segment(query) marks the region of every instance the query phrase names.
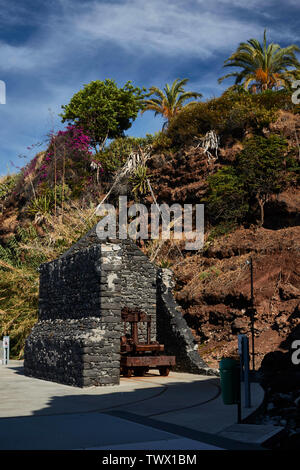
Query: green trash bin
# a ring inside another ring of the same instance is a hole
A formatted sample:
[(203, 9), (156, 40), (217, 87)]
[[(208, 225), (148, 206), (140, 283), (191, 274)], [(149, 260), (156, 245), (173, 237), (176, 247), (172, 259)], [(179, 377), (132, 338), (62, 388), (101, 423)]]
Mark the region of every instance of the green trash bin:
[(233, 404), (238, 404), (240, 400), (240, 366), (239, 361), (229, 358), (223, 358), (220, 362), (219, 368), (220, 372), (221, 392), (222, 397), (224, 404), (230, 405)]

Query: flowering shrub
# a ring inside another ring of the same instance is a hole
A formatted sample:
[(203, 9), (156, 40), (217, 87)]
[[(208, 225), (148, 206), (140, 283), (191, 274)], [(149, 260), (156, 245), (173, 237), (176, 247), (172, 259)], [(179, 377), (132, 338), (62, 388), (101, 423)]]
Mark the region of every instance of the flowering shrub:
[(57, 137), (65, 137), (65, 144), (68, 150), (76, 152), (82, 152), (90, 157), (92, 155), (91, 148), (92, 148), (91, 143), (91, 139), (85, 132), (82, 128), (74, 125), (68, 125), (65, 131), (60, 131), (57, 133)]
[(23, 170), (23, 177), (26, 178), (29, 176), (33, 174), (36, 169), (37, 160), (39, 155), (37, 154), (25, 167)]
[[(92, 160), (91, 142), (90, 138), (83, 129), (74, 125), (70, 125), (64, 130), (62, 130), (55, 134), (50, 135), (50, 143), (41, 164), (38, 169), (38, 181), (40, 185), (44, 181), (53, 181), (54, 185), (64, 177), (69, 178), (71, 173), (73, 177), (75, 176), (73, 170), (82, 172)], [(24, 177), (36, 170), (36, 166), (38, 156), (36, 156), (25, 169)]]
[(32, 216), (41, 205), (44, 211), (51, 213), (53, 208), (55, 213), (60, 206), (63, 211), (64, 203), (67, 199), (80, 197), (84, 193), (89, 199), (95, 191), (100, 190), (99, 183), (103, 170), (101, 163), (96, 160), (92, 151), (91, 138), (81, 127), (73, 125), (68, 125), (65, 129), (55, 133), (50, 133), (48, 147), (46, 151), (38, 153), (22, 170), (22, 177), (19, 185), (17, 189), (19, 193), (24, 193), (25, 186), (30, 200), (28, 207), (28, 211)]

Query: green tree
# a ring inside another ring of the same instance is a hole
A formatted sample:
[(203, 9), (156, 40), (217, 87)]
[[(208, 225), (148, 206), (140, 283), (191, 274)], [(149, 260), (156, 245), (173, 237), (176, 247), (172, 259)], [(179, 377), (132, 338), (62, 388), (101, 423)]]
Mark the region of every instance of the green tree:
[(69, 104), (61, 106), (64, 111), (61, 115), (63, 122), (73, 123), (81, 127), (88, 133), (92, 140), (93, 145), (96, 150), (103, 148), (106, 140), (122, 136), (125, 130), (129, 129), (136, 118), (140, 109), (142, 108), (142, 102), (146, 95), (145, 94), (146, 89), (142, 88), (134, 87), (129, 80), (122, 88), (118, 88), (114, 80), (107, 79), (104, 81), (93, 81), (86, 85), (70, 99)]
[(207, 202), (207, 210), (208, 216), (213, 223), (235, 223), (242, 220), (249, 208), (248, 201), (248, 195), (244, 187), (244, 183), (242, 179), (238, 174), (235, 168), (231, 166), (227, 166), (217, 171), (216, 173), (208, 177), (209, 188)]
[(287, 143), (282, 137), (275, 135), (271, 135), (267, 138), (260, 136), (256, 136), (246, 141), (244, 148), (237, 158), (237, 165), (236, 169), (243, 181), (244, 187), (248, 194), (249, 198), (256, 199), (260, 208), (260, 222), (262, 226), (264, 222), (264, 208), (265, 204), (273, 194), (277, 194), (283, 191), (288, 181), (288, 175), (285, 166), (285, 156), (287, 149)]
[(251, 39), (246, 42), (240, 43), (237, 49), (224, 63), (224, 67), (233, 67), (242, 68), (239, 72), (235, 71), (224, 76), (219, 79), (220, 82), (229, 77), (235, 77), (235, 85), (243, 84), (245, 89), (249, 88), (253, 91), (263, 91), (269, 89), (284, 87), (289, 88), (292, 81), (299, 77), (299, 70), (300, 65), (296, 57), (295, 52), (299, 52), (300, 48), (296, 45), (292, 44), (282, 49), (279, 44), (271, 43), (267, 46), (266, 33), (265, 29), (262, 45), (257, 39)]
[[(150, 93), (148, 96), (149, 99), (144, 100), (144, 106), (142, 113), (148, 110), (151, 110), (155, 112), (155, 116), (161, 114), (166, 120), (163, 127), (168, 126), (173, 117), (182, 109), (196, 103), (196, 101), (194, 101), (184, 104), (188, 99), (195, 98), (200, 98), (203, 94), (196, 92), (188, 92), (184, 91), (184, 86), (188, 81), (188, 78), (183, 79), (176, 79), (170, 87), (167, 83), (163, 90), (153, 86), (149, 89)], [(152, 94), (155, 97), (150, 98)]]

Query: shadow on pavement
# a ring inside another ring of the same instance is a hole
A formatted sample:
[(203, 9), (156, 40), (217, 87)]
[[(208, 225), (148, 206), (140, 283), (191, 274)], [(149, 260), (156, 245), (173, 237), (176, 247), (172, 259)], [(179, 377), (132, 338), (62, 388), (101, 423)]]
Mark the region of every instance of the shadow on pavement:
[[(217, 378), (209, 377), (202, 380), (197, 379), (183, 382), (176, 381), (176, 377), (170, 377), (164, 382), (160, 376), (150, 374), (142, 378), (120, 379), (125, 380), (126, 390), (113, 386), (107, 393), (103, 393), (104, 386), (78, 390), (74, 387), (63, 386), (62, 395), (50, 394), (47, 404), (43, 408), (31, 410), (31, 415), (3, 418), (0, 423), (0, 448), (8, 450), (37, 449), (77, 449), (122, 444), (159, 440), (176, 439), (183, 437), (226, 449), (261, 449), (257, 446), (243, 443), (186, 427), (176, 424), (160, 421), (154, 417), (168, 413), (190, 411), (204, 421), (207, 419), (203, 405), (214, 401), (220, 394)], [(21, 367), (10, 367), (16, 374), (23, 375)], [(38, 403), (33, 403), (31, 408), (36, 408)], [(133, 389), (128, 391), (128, 385), (132, 385)], [(38, 382), (42, 382), (38, 379), (30, 379)]]

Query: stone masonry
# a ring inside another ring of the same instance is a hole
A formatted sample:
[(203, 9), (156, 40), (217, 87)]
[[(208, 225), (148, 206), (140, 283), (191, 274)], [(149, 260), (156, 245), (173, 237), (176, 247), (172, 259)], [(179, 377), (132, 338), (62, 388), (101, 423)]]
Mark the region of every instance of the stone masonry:
[(102, 246), (93, 246), (82, 251), (40, 266), (40, 279), (39, 320), (26, 341), (24, 355), (24, 374), (71, 385), (81, 386), (119, 384), (120, 342), (121, 326), (120, 289), (121, 247), (117, 245), (107, 245), (102, 253)]
[[(152, 340), (157, 340), (166, 345), (166, 353), (176, 355), (177, 369), (196, 373), (203, 372), (207, 373), (208, 369), (198, 355), (192, 335), (178, 307), (174, 315), (173, 297), (170, 289), (164, 284), (166, 276), (162, 276), (162, 271), (157, 269), (131, 239), (102, 241), (97, 238), (95, 227), (58, 259), (40, 266), (40, 284), (38, 321), (26, 341), (24, 355), (24, 370), (26, 375), (75, 386), (110, 385), (118, 384), (120, 376), (120, 337), (123, 333), (121, 311), (123, 307), (139, 308), (152, 317)], [(141, 337), (145, 335), (146, 329), (142, 324), (140, 331)]]
[(184, 318), (180, 307), (175, 300), (172, 293), (175, 283), (173, 279), (173, 272), (168, 269), (159, 269), (157, 275), (158, 282), (157, 291), (157, 311), (159, 312), (157, 316), (157, 339), (165, 345), (165, 353), (169, 355), (176, 355), (176, 366), (174, 370), (199, 374), (210, 375), (218, 375), (218, 371), (209, 368), (199, 355), (198, 350), (198, 345), (189, 328)]

